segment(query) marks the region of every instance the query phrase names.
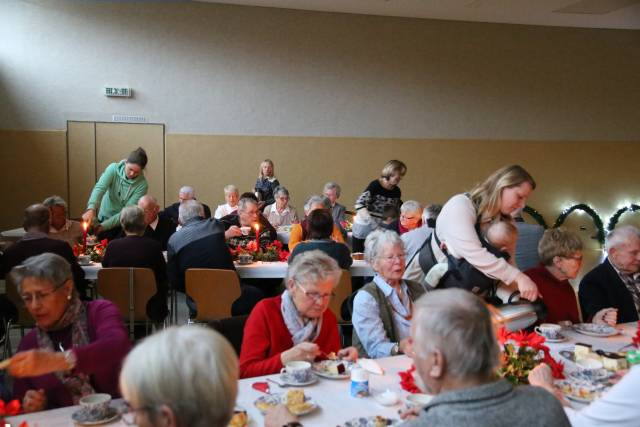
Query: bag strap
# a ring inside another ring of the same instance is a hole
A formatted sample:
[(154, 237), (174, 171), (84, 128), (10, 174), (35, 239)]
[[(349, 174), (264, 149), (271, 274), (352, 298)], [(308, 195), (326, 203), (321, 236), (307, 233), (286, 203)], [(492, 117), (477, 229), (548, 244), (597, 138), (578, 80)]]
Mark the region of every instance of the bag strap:
[[(431, 242), (431, 238), (433, 233), (431, 233), (414, 253), (407, 263), (406, 264), (408, 267), (415, 258), (424, 248), (427, 244)], [(433, 253), (434, 252), (430, 250), (430, 252), (432, 259), (435, 259)]]

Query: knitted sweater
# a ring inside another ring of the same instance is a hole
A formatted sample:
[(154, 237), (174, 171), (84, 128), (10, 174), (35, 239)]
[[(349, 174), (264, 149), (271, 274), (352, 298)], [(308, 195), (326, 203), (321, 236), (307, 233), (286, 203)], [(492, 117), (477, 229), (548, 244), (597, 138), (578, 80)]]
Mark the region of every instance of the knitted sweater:
[(385, 189), (377, 179), (370, 183), (362, 194), (357, 198), (355, 205), (356, 210), (366, 208), (374, 219), (379, 222), (382, 219), (383, 213), (387, 206), (395, 206), (399, 209), (402, 203), (401, 198), (401, 190), (397, 186), (390, 190)]
[[(281, 311), (282, 296), (261, 300), (253, 309), (245, 325), (240, 357), (240, 377), (245, 378), (278, 373), (283, 367), (280, 356), (282, 352), (294, 347), (291, 335), (285, 324)], [(323, 314), (320, 334), (314, 341), (323, 353), (337, 352), (340, 348), (340, 338), (336, 318), (328, 308)]]
[(116, 163), (112, 163), (107, 167), (94, 187), (87, 204), (87, 209), (96, 209), (97, 205), (101, 205), (97, 216), (104, 230), (109, 230), (119, 225), (120, 216), (120, 212), (125, 206), (136, 205), (139, 199), (147, 193), (148, 189), (148, 185), (146, 179), (142, 173), (132, 180), (127, 178), (125, 170), (126, 159)]

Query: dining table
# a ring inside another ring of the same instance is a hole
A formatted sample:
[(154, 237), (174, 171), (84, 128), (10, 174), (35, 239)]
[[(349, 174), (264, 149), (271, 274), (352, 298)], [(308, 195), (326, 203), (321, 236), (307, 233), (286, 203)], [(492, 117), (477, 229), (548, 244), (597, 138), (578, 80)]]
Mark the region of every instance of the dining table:
[[(350, 393), (350, 382), (349, 378), (339, 379), (318, 378), (318, 381), (302, 388), (305, 394), (316, 403), (317, 409), (299, 418), (304, 427), (339, 426), (352, 419), (362, 417), (380, 416), (394, 419), (398, 419), (398, 410), (402, 409), (406, 404), (409, 393), (401, 388), (399, 373), (411, 368), (412, 360), (405, 355), (376, 359), (377, 364), (385, 371), (382, 375), (369, 374), (369, 383), (370, 395), (366, 397), (353, 397)], [(629, 345), (637, 330), (637, 322), (617, 325), (619, 334), (611, 337), (599, 337), (583, 335), (571, 329), (562, 330), (567, 341), (559, 343), (546, 343), (555, 359), (564, 363), (566, 374), (579, 368), (572, 362), (559, 354), (561, 350), (573, 350), (574, 345), (578, 342), (592, 345), (594, 350), (617, 351)], [(292, 388), (279, 386), (274, 383), (282, 383), (279, 373), (260, 377), (240, 379), (238, 385), (237, 407), (248, 412), (250, 420), (249, 427), (259, 427), (264, 425), (264, 417), (254, 404), (264, 393), (254, 388), (255, 383), (267, 382), (270, 388), (269, 393), (284, 393)], [(74, 425), (71, 416), (79, 407), (73, 406), (14, 417), (6, 419), (10, 426), (17, 427), (21, 421), (27, 421), (30, 427), (69, 427)], [(377, 402), (380, 394), (388, 390), (394, 392), (399, 396), (397, 403), (390, 406), (384, 406)], [(584, 408), (584, 404), (570, 401), (571, 405), (577, 409)], [(106, 426), (124, 426), (121, 420), (116, 420)]]
[[(256, 279), (273, 278), (284, 278), (288, 267), (288, 262), (268, 262), (259, 261), (246, 264), (235, 263), (235, 267), (240, 278)], [(374, 276), (374, 272), (369, 263), (363, 260), (354, 260), (349, 272), (354, 277), (365, 277)], [(92, 262), (89, 264), (81, 266), (85, 273), (85, 278), (92, 281), (97, 280), (98, 272), (102, 268), (102, 264), (98, 262)]]

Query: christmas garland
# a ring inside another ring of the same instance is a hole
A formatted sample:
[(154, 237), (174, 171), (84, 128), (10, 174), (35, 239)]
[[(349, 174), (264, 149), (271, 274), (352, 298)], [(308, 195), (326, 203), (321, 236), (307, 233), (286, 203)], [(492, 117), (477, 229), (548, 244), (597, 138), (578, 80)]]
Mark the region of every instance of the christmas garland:
[(542, 215), (535, 209), (527, 205), (527, 206), (524, 207), (523, 212), (527, 213), (529, 215), (540, 225), (545, 229), (549, 228), (548, 227), (548, 226)]
[(607, 228), (608, 231), (612, 231), (616, 226), (620, 218), (624, 213), (628, 211), (633, 212), (640, 210), (640, 205), (634, 204), (629, 205), (621, 208), (613, 214), (609, 221)]
[(600, 244), (604, 244), (605, 239), (605, 235), (604, 226), (602, 221), (600, 217), (594, 209), (585, 204), (581, 203), (582, 204), (577, 204), (565, 209), (556, 220), (553, 227), (556, 228), (562, 225), (566, 219), (573, 211), (577, 210), (581, 210), (588, 214), (593, 220), (597, 230), (596, 238)]

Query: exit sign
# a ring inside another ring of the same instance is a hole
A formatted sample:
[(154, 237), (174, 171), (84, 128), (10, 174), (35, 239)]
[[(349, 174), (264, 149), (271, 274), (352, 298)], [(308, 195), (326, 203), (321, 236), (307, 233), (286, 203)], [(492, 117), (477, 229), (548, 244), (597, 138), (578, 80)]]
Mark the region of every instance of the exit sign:
[(131, 97), (132, 95), (132, 89), (130, 88), (114, 87), (105, 87), (104, 90), (104, 94), (109, 97)]

